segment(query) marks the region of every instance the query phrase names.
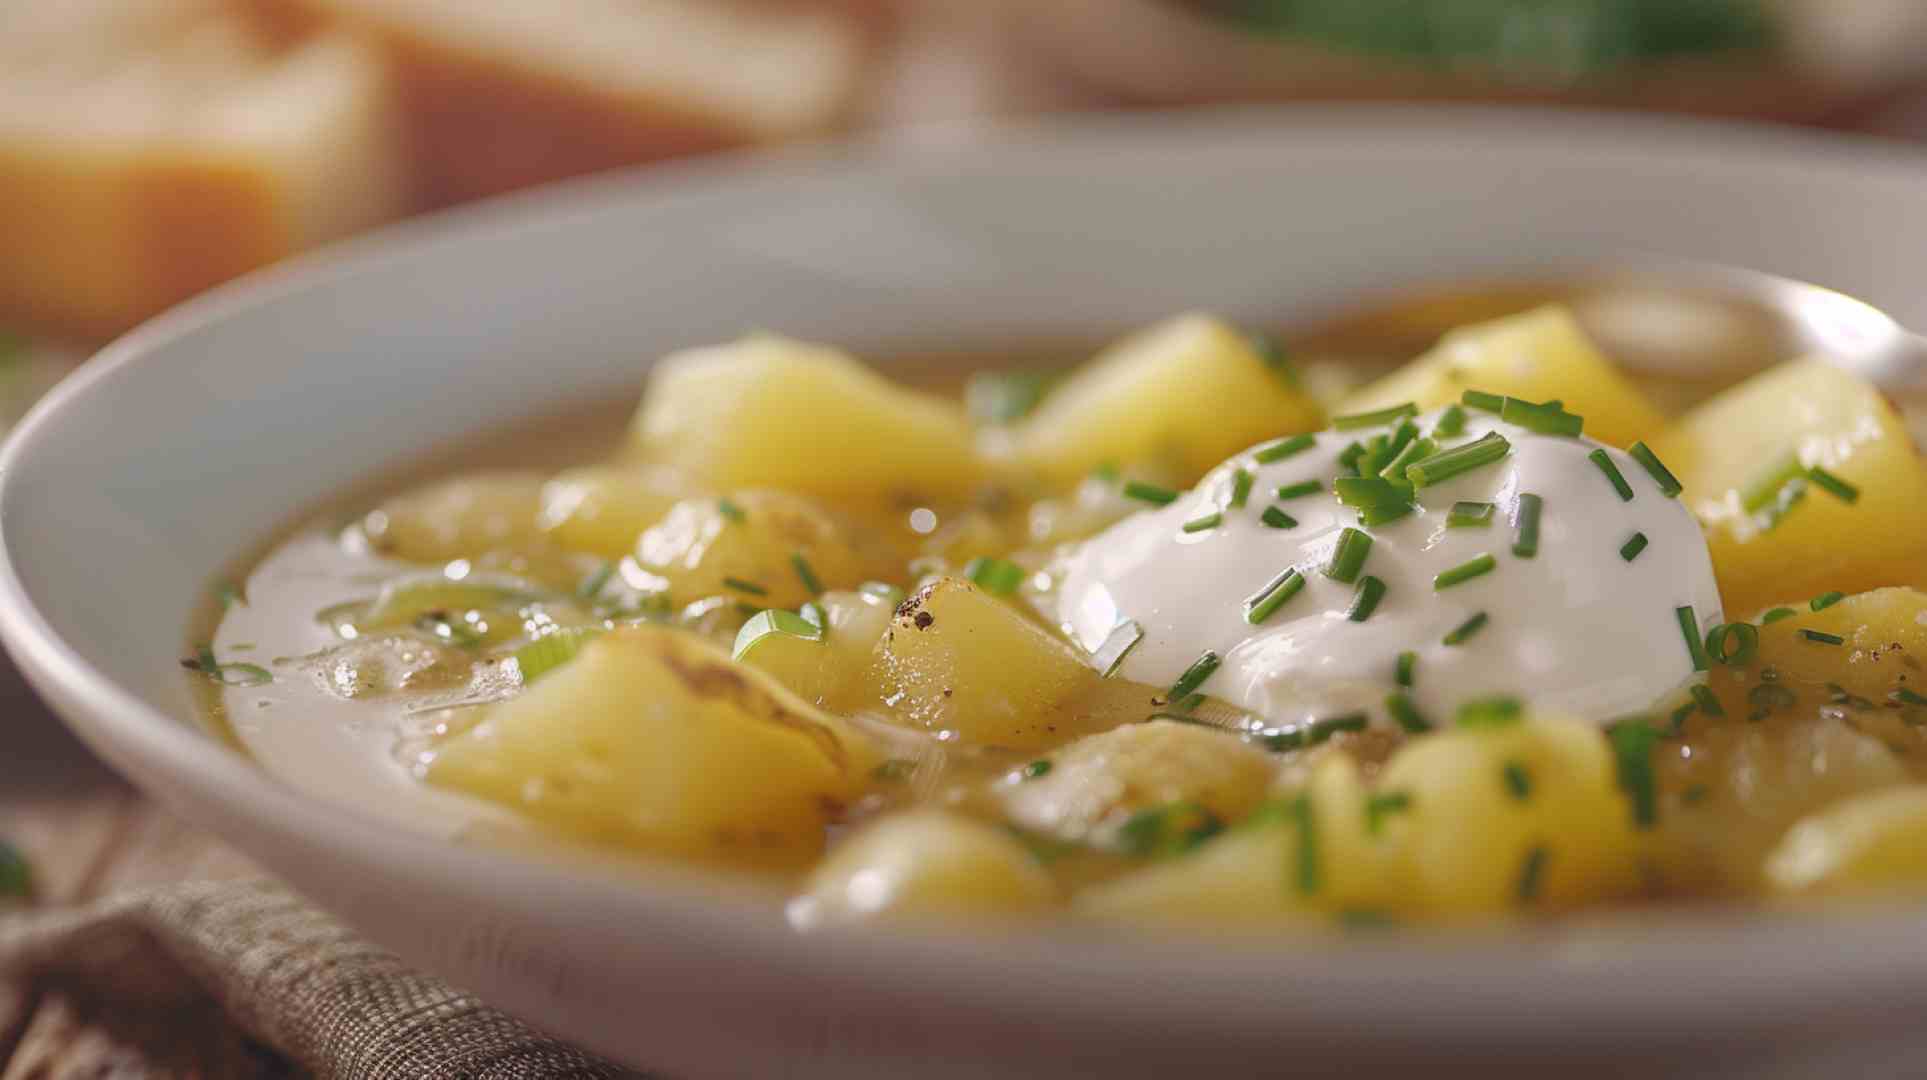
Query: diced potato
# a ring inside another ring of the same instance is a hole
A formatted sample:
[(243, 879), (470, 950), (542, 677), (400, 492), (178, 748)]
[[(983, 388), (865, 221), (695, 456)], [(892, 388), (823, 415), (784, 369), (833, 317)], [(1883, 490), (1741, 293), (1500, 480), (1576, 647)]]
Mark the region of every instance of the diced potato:
[(1162, 720), (1125, 726), (1083, 738), (1049, 755), (1048, 773), (1034, 777), (1017, 776), (997, 784), (996, 795), (1011, 822), (1073, 842), (1096, 835), (1141, 810), (1170, 803), (1189, 802), (1228, 822), (1244, 817), (1262, 801), (1275, 773), (1275, 757), (1228, 733), (1197, 725)]
[(727, 595), (760, 607), (796, 608), (812, 595), (794, 561), (800, 554), (824, 588), (848, 588), (888, 572), (888, 567), (860, 551), (856, 535), (817, 503), (806, 497), (778, 491), (743, 491), (726, 497), (688, 499), (676, 504), (662, 520), (642, 533), (636, 544), (636, 560), (642, 569), (662, 578), (679, 605), (708, 596)]
[[(1759, 627), (1759, 666), (1776, 670), (1784, 681), (1811, 689), (1833, 685), (1878, 707), (1892, 703), (1901, 688), (1927, 695), (1927, 594), (1913, 588), (1882, 588), (1845, 598), (1815, 613), (1806, 600), (1792, 605), (1798, 614)], [(1800, 634), (1805, 629), (1838, 636), (1845, 640), (1839, 647), (1818, 643)]]
[[(1384, 913), (1401, 891), (1401, 872), (1394, 851), (1368, 830), (1366, 795), (1355, 764), (1343, 753), (1333, 753), (1317, 763), (1304, 791), (1273, 804), (1190, 854), (1162, 861), (1079, 894), (1073, 904), (1081, 912), (1104, 920), (1207, 927), (1269, 922), (1314, 922), (1349, 912)], [(1309, 851), (1303, 845), (1308, 832), (1312, 839)]]
[(378, 552), (409, 561), (434, 562), (477, 557), (489, 552), (534, 546), (542, 539), (536, 522), (541, 504), (542, 477), (532, 472), (475, 473), (419, 488), (388, 499), (362, 519), (362, 529), (371, 546)]
[(836, 497), (912, 494), (966, 495), (984, 478), (971, 429), (961, 408), (940, 398), (899, 387), (839, 350), (760, 334), (729, 344), (685, 351), (663, 359), (649, 375), (642, 406), (632, 426), (632, 438), (647, 455), (681, 467), (716, 488), (763, 486)]
[(659, 465), (591, 465), (561, 472), (542, 487), (539, 525), (555, 543), (565, 548), (615, 559), (632, 552), (641, 533), (665, 516), (675, 503), (693, 493), (687, 478), (676, 470)]
[(585, 645), (577, 656), (510, 700), (488, 706), (480, 723), (440, 744), (425, 772), (428, 782), (512, 807), (543, 823), (599, 842), (747, 865), (795, 867), (821, 851), (825, 827), (838, 805), (855, 797), (880, 758), (876, 750), (846, 723), (801, 701), (766, 675), (739, 664), (693, 635), (659, 627), (634, 627), (611, 632)]
[(1772, 888), (1786, 894), (1831, 895), (1888, 891), (1927, 892), (1927, 786), (1911, 785), (1853, 797), (1797, 822), (1766, 861), (1765, 874)]
[(788, 910), (793, 924), (807, 928), (907, 916), (1005, 915), (1040, 910), (1056, 903), (1057, 891), (1052, 879), (1027, 849), (1008, 832), (942, 811), (920, 810), (880, 818), (840, 845), (811, 875), (803, 893), (792, 902)]
[(1149, 459), (1170, 460), (1188, 483), (1234, 453), (1270, 437), (1318, 429), (1325, 421), (1317, 404), (1263, 358), (1248, 337), (1215, 317), (1193, 313), (1164, 322), (1109, 348), (1071, 376), (1008, 434), (1015, 458), (1066, 484), (1104, 463), (1127, 464)]
[[(1414, 740), (1392, 757), (1379, 778), (1379, 791), (1408, 795), (1409, 808), (1386, 819), (1386, 833), (1403, 850), (1413, 875), (1413, 888), (1406, 901), (1420, 913), (1441, 917), (1566, 909), (1623, 895), (1638, 884), (1630, 804), (1618, 786), (1613, 754), (1597, 727), (1569, 720), (1536, 719), (1497, 729), (1457, 729)], [(1514, 777), (1526, 784), (1523, 796), (1513, 785)]]
[(1621, 447), (1641, 439), (1650, 439), (1664, 427), (1663, 417), (1592, 343), (1564, 307), (1549, 306), (1526, 313), (1448, 332), (1436, 347), (1405, 366), (1355, 392), (1340, 405), (1340, 413), (1362, 412), (1413, 401), (1423, 410), (1458, 402), (1465, 390), (1471, 389), (1536, 401), (1562, 399), (1567, 410), (1585, 417), (1585, 435)]
[[(1774, 368), (1719, 395), (1689, 412), (1651, 445), (1686, 487), (1683, 496), (1705, 526), (1726, 610), (1745, 613), (1786, 598), (1805, 598), (1826, 590), (1855, 591), (1924, 581), (1920, 555), (1927, 550), (1927, 473), (1899, 414), (1876, 388), (1825, 362), (1809, 361)], [(1820, 466), (1859, 488), (1859, 500), (1850, 504), (1812, 485), (1771, 527), (1763, 527), (1770, 514), (1747, 512), (1742, 495), (1792, 459), (1804, 467)]]
[(1069, 737), (1071, 717), (1058, 711), (1079, 695), (1093, 691), (1100, 678), (1073, 650), (1024, 617), (1014, 607), (959, 579), (943, 578), (922, 588), (898, 610), (877, 649), (870, 674), (879, 699), (890, 703), (897, 721), (970, 744), (1030, 749)]
[(818, 705), (844, 711), (861, 705), (859, 685), (878, 643), (890, 623), (895, 608), (888, 599), (870, 593), (834, 591), (817, 598), (829, 619), (828, 631), (817, 641), (781, 633), (765, 636), (739, 654), (739, 661), (768, 672), (799, 696)]

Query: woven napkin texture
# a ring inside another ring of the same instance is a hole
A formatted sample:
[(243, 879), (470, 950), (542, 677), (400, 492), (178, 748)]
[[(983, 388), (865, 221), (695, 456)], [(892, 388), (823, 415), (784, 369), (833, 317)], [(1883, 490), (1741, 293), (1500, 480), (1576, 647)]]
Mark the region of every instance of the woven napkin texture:
[(187, 1009), (212, 1002), (249, 1037), (316, 1077), (344, 1080), (537, 1080), (636, 1076), (542, 1035), (467, 994), (418, 973), (275, 883), (260, 881), (193, 884), (117, 897), (81, 909), (29, 911), (0, 918), (0, 980), (29, 980), (125, 1007)]

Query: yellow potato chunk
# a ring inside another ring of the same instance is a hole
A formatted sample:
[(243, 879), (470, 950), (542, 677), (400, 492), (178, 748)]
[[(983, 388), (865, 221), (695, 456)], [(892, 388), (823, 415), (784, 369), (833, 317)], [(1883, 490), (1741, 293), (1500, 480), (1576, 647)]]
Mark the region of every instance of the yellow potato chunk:
[(1073, 718), (1061, 710), (1078, 695), (1093, 691), (1100, 679), (1076, 652), (1024, 617), (1016, 608), (959, 579), (943, 578), (922, 588), (898, 610), (877, 649), (870, 676), (898, 722), (973, 744), (1029, 749), (1069, 737)]
[(1021, 771), (996, 785), (995, 793), (1009, 820), (1023, 827), (1073, 841), (1100, 834), (1140, 810), (1181, 801), (1201, 807), (1225, 822), (1242, 818), (1261, 802), (1275, 774), (1276, 758), (1229, 733), (1197, 725), (1163, 720), (1128, 725), (1080, 739), (1046, 757), (1048, 772), (1030, 777)]
[(1852, 797), (1795, 823), (1766, 861), (1765, 874), (1773, 890), (1787, 894), (1828, 895), (1896, 891), (1927, 892), (1927, 786), (1911, 785)]
[[(1898, 412), (1874, 387), (1822, 361), (1809, 361), (1774, 367), (1691, 410), (1651, 445), (1685, 486), (1684, 496), (1705, 527), (1726, 610), (1753, 611), (1778, 600), (1836, 590), (1849, 592), (1922, 581), (1921, 554), (1927, 550), (1927, 473)], [(1789, 466), (1820, 467), (1859, 488), (1858, 500), (1850, 504), (1810, 483), (1783, 513), (1770, 506), (1748, 510), (1749, 496), (1787, 490), (1773, 481)]]
[(1585, 417), (1585, 435), (1618, 446), (1653, 437), (1665, 425), (1662, 416), (1594, 345), (1565, 308), (1552, 306), (1448, 332), (1436, 347), (1400, 369), (1352, 393), (1338, 408), (1339, 413), (1363, 412), (1413, 401), (1422, 410), (1458, 402), (1465, 390), (1472, 389), (1534, 401), (1561, 399), (1567, 410)]
[(1110, 921), (1206, 927), (1259, 923), (1315, 923), (1343, 915), (1384, 914), (1402, 892), (1402, 871), (1394, 852), (1373, 829), (1366, 805), (1367, 794), (1353, 760), (1335, 752), (1317, 762), (1304, 789), (1267, 805), (1252, 817), (1186, 855), (1168, 859), (1078, 894), (1073, 904), (1082, 913)]
[(682, 604), (707, 596), (727, 595), (760, 607), (795, 608), (813, 596), (794, 560), (800, 555), (823, 588), (850, 588), (885, 570), (860, 552), (852, 531), (814, 500), (785, 492), (744, 490), (722, 498), (690, 498), (679, 503), (637, 539), (634, 557), (642, 569), (663, 579), (676, 603)]
[(604, 634), (514, 699), (487, 706), (480, 722), (438, 746), (425, 774), (429, 783), (512, 807), (543, 823), (597, 842), (743, 865), (787, 867), (805, 863), (822, 850), (825, 826), (839, 806), (856, 796), (879, 757), (866, 740), (841, 721), (798, 699), (766, 675), (741, 665), (693, 635), (659, 627), (632, 627)]
[(890, 624), (895, 605), (888, 598), (865, 592), (831, 591), (817, 598), (829, 620), (828, 630), (815, 640), (786, 633), (767, 634), (748, 644), (739, 642), (738, 660), (769, 673), (802, 698), (824, 707), (845, 711), (861, 706), (859, 685), (881, 637)]
[(615, 559), (632, 552), (641, 533), (665, 516), (677, 502), (693, 493), (687, 478), (677, 470), (657, 465), (591, 465), (561, 472), (542, 486), (538, 526), (560, 547)]
[(1407, 796), (1409, 807), (1387, 819), (1385, 828), (1409, 865), (1414, 885), (1406, 902), (1419, 913), (1445, 918), (1498, 913), (1561, 910), (1622, 895), (1638, 884), (1631, 806), (1618, 786), (1613, 755), (1602, 732), (1594, 726), (1569, 720), (1533, 719), (1494, 729), (1456, 729), (1413, 740), (1392, 757), (1379, 778), (1379, 791)]
[(930, 916), (1008, 915), (1045, 909), (1057, 901), (1057, 887), (1029, 851), (1009, 833), (956, 815), (922, 809), (881, 818), (843, 843), (811, 874), (803, 893), (788, 907), (792, 922), (803, 929), (883, 918)]
[(661, 361), (649, 375), (644, 401), (631, 429), (633, 440), (649, 457), (681, 467), (715, 488), (765, 486), (834, 497), (925, 494), (967, 495), (984, 476), (967, 419), (958, 405), (896, 385), (839, 350), (770, 336), (753, 336), (734, 343), (680, 352)]
[(531, 472), (474, 473), (415, 489), (386, 500), (362, 519), (361, 527), (371, 546), (378, 552), (408, 561), (439, 562), (537, 545), (542, 537), (536, 523), (541, 504), (542, 477)]
[[(1912, 588), (1897, 587), (1879, 589), (1847, 597), (1814, 613), (1808, 600), (1791, 605), (1797, 614), (1759, 627), (1759, 666), (1773, 669), (1796, 688), (1838, 687), (1879, 707), (1891, 703), (1902, 688), (1927, 695), (1927, 620), (1927, 594)], [(1801, 633), (1808, 630), (1840, 637), (1844, 643), (1836, 646), (1812, 640)]]
[(1233, 454), (1267, 438), (1317, 429), (1325, 423), (1320, 406), (1263, 358), (1247, 336), (1215, 317), (1193, 313), (1164, 322), (1108, 348), (1056, 388), (1033, 413), (1008, 432), (1015, 458), (1066, 484), (1104, 463), (1126, 464), (1153, 459), (1170, 462), (1187, 484)]

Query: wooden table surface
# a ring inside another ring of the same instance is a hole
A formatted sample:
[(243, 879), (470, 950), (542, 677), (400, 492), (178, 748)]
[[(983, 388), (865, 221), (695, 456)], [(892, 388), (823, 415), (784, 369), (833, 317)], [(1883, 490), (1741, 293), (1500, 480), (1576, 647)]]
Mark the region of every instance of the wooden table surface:
[[(97, 761), (24, 686), (9, 664), (0, 658), (0, 836), (24, 853), (34, 872), (37, 905), (69, 905), (128, 890), (188, 880), (250, 876), (259, 872), (237, 853), (151, 803)], [(242, 1077), (287, 1076), (288, 1068), (241, 1037), (212, 1005), (145, 1010), (92, 1003), (58, 986), (0, 981), (0, 1080), (77, 1080), (81, 1078), (151, 1076)]]

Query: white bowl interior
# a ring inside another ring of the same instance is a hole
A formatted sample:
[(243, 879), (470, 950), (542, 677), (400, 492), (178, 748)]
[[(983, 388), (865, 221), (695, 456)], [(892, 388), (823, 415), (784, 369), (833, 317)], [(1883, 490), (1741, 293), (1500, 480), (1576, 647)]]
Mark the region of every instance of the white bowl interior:
[[(591, 398), (632, 397), (650, 356), (762, 327), (881, 352), (1099, 336), (1193, 306), (1276, 323), (1397, 283), (1649, 252), (1748, 265), (1833, 285), (1927, 326), (1927, 166), (1906, 153), (1766, 133), (1548, 114), (1337, 109), (1286, 113), (1178, 114), (1149, 127), (1108, 120), (925, 156), (791, 157), (749, 172), (708, 165), (582, 185), (416, 224), (202, 299), (117, 343), (35, 412), (0, 461), (0, 547), (7, 569), (6, 641), (30, 676), (115, 763), (406, 954), (610, 1052), (660, 1067), (709, 1065), (719, 1037), (746, 1063), (797, 1062), (799, 1039), (858, 1045), (848, 1011), (921, 993), (914, 1030), (868, 1044), (878, 1074), (924, 1047), (954, 1066), (1037, 1067), (1033, 1054), (1107, 1041), (1135, 1073), (1211, 1045), (1257, 1052), (1380, 986), (1388, 1016), (1463, 989), (1468, 1003), (1505, 1001), (1505, 964), (1528, 964), (1547, 1008), (1651, 1017), (1633, 996), (1635, 969), (1576, 989), (1548, 976), (1545, 956), (1494, 960), (1483, 992), (1423, 956), (1358, 967), (1387, 977), (1314, 998), (1317, 971), (1284, 988), (1251, 962), (1165, 956), (1195, 1004), (1170, 1002), (1146, 1032), (1040, 994), (1089, 995), (1093, 979), (1131, 978), (1128, 963), (1100, 977), (1102, 949), (1027, 948), (1022, 957), (907, 936), (844, 946), (790, 940), (770, 911), (691, 912), (685, 897), (564, 878), (505, 854), (427, 851), (344, 810), (300, 803), (199, 735), (177, 659), (191, 610), (224, 563), (324, 495), (463, 434)], [(400, 907), (473, 903), (573, 974), (545, 981)], [(1863, 976), (1927, 986), (1921, 952), (1839, 947)], [(1493, 1038), (1497, 1020), (1470, 1004), (1415, 1019), (1407, 1039), (1446, 1037), (1451, 1021)], [(899, 966), (918, 948), (937, 949), (957, 978), (918, 982)], [(788, 1010), (757, 1025), (722, 1015), (724, 993)], [(1357, 1023), (1328, 1029), (1328, 1050), (1397, 1038)], [(600, 997), (627, 987), (661, 1006), (647, 1023)], [(720, 976), (703, 953), (732, 924), (736, 956)], [(1798, 999), (1791, 988), (1759, 988), (1758, 1009)], [(1040, 1035), (1021, 1008), (1060, 1017), (1061, 1028)], [(819, 978), (821, 998), (768, 982)], [(1816, 966), (1784, 939), (1789, 974)], [(1859, 986), (1828, 961), (1835, 997)], [(680, 969), (703, 988), (649, 983)], [(1256, 1006), (1251, 1030), (1228, 1031), (1229, 1019)], [(1301, 1019), (1258, 1031), (1281, 1008)], [(1027, 984), (1000, 996), (987, 979)]]

